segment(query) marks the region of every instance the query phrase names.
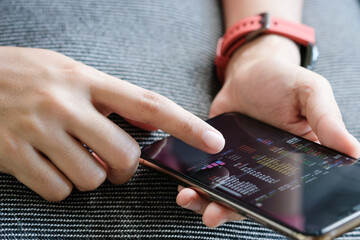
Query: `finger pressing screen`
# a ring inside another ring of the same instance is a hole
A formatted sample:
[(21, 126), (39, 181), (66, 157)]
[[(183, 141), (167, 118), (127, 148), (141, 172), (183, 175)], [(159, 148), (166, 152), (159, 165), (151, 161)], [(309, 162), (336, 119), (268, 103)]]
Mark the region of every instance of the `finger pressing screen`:
[(110, 76), (100, 72), (97, 72), (96, 76), (98, 80), (93, 82), (92, 91), (92, 96), (93, 100), (96, 104), (105, 106), (125, 118), (131, 119), (142, 123), (149, 124), (166, 132), (176, 137), (193, 146), (210, 153), (217, 153), (224, 147), (225, 141), (221, 133), (199, 118), (190, 113), (162, 95), (146, 90), (122, 80)]

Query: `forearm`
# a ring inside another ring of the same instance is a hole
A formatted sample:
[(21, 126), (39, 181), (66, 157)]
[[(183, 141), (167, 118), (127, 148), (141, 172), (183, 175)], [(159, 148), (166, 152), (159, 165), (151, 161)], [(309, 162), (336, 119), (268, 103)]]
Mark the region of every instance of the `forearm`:
[(301, 22), (303, 0), (223, 0), (222, 2), (223, 6), (225, 26), (227, 30), (238, 21), (244, 18), (264, 12), (267, 12), (274, 16), (297, 22)]

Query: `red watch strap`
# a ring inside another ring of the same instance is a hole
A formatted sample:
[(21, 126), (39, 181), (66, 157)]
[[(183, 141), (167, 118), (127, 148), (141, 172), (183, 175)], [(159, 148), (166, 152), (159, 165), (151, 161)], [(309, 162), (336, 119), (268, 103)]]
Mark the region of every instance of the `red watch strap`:
[(279, 18), (271, 18), (271, 20), (267, 14), (261, 14), (244, 19), (238, 22), (227, 31), (222, 38), (219, 39), (216, 52), (215, 64), (217, 68), (218, 77), (222, 84), (224, 81), (224, 72), (232, 54), (241, 46), (247, 42), (248, 42), (260, 35), (265, 34), (274, 34), (286, 37), (294, 41), (299, 44), (307, 46), (309, 43), (315, 45), (315, 33), (314, 29), (303, 24), (293, 22)]

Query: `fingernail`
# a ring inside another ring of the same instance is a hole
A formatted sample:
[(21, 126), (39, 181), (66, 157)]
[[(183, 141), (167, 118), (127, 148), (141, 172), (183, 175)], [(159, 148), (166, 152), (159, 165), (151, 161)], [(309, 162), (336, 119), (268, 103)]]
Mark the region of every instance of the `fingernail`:
[(211, 131), (205, 131), (202, 136), (204, 142), (206, 143), (207, 147), (216, 152), (218, 152), (222, 150), (225, 144), (225, 140), (221, 134), (215, 133)]
[(221, 220), (220, 220), (217, 226), (215, 227), (218, 227), (222, 225), (228, 221), (229, 220), (225, 218)]
[(199, 211), (201, 209), (201, 205), (200, 203), (196, 201), (194, 202), (195, 201), (191, 201), (186, 205), (181, 207), (194, 211)]

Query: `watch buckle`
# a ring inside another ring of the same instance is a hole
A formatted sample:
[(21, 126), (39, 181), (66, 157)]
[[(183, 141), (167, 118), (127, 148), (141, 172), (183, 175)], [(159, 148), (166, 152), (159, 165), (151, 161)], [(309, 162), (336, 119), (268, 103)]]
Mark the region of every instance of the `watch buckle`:
[(247, 43), (251, 41), (268, 30), (270, 29), (271, 20), (270, 17), (269, 13), (263, 13), (259, 15), (261, 16), (260, 24), (261, 22), (262, 26), (259, 29), (250, 33), (245, 37)]

